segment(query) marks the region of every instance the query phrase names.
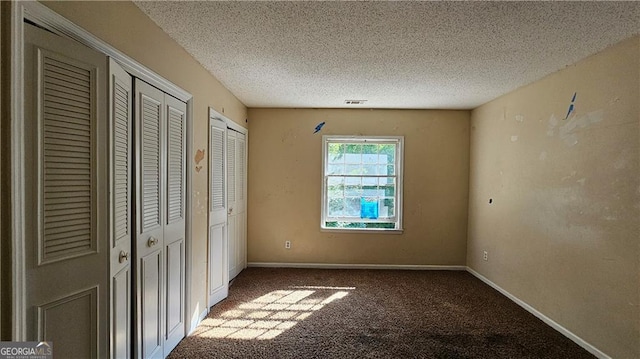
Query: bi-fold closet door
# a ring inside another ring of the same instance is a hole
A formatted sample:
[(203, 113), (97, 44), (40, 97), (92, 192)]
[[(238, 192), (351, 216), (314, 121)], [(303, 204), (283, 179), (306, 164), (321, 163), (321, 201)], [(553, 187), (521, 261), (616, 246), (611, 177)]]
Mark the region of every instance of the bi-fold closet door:
[(185, 288), (186, 104), (137, 79), (104, 54), (68, 39), (25, 23), (24, 66), (25, 151), (22, 155), (25, 166), (25, 273), (26, 337), (32, 341), (53, 341), (57, 357), (108, 357), (118, 358), (141, 357), (165, 357), (185, 335)]
[(135, 148), (137, 189), (135, 194), (136, 200), (136, 278), (137, 316), (136, 331), (138, 347), (137, 356), (142, 358), (165, 357), (185, 335), (185, 231), (186, 159), (185, 155), (186, 137), (186, 104), (136, 78), (135, 83)]
[(210, 108), (209, 113), (209, 240), (209, 261), (208, 305), (212, 306), (228, 296), (228, 282), (238, 275), (246, 266), (246, 203), (247, 183), (246, 179), (247, 149), (247, 132)]
[[(128, 74), (114, 61), (110, 59), (110, 164), (111, 252), (111, 352), (113, 358), (143, 357), (165, 357), (185, 335), (185, 164), (186, 104)], [(131, 307), (131, 295), (135, 287), (135, 311)], [(132, 345), (135, 341), (136, 350), (132, 356)]]

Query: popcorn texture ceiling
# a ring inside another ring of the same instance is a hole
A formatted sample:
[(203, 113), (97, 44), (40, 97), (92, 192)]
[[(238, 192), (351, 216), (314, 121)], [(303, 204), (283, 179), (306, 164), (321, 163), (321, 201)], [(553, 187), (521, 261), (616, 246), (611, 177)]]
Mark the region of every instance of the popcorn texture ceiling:
[[(471, 109), (574, 63), (624, 39), (639, 33), (640, 23), (640, 2), (344, 2), (340, 1), (280, 2), (139, 1), (136, 5), (218, 79), (248, 107), (362, 108)], [(347, 105), (344, 100), (368, 100), (362, 105)]]

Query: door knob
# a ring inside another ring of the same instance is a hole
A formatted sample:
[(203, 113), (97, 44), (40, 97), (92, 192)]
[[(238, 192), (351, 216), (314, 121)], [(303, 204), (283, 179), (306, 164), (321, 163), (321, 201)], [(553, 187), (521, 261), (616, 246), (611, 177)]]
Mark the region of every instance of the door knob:
[(151, 247), (157, 244), (158, 243), (158, 239), (154, 238), (155, 237), (150, 237), (147, 242), (148, 247)]
[(129, 256), (129, 253), (124, 251), (120, 251), (119, 256), (119, 263), (122, 263), (128, 260)]

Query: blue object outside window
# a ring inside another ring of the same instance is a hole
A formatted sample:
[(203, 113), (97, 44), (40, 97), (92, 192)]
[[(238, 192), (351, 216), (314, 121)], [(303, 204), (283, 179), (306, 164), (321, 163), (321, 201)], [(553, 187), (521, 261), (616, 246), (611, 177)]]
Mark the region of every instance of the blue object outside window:
[(361, 218), (376, 219), (378, 218), (379, 212), (378, 200), (376, 199), (361, 197)]

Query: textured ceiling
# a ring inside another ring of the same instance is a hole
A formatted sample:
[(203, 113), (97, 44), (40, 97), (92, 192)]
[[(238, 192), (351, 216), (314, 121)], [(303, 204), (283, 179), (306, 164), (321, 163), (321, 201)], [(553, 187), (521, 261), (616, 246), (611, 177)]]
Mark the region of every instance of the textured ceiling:
[[(424, 108), (471, 109), (519, 87), (528, 84), (639, 32), (640, 4), (636, 2), (346, 2), (339, 1), (283, 2), (200, 2), (142, 1), (135, 4), (205, 67), (248, 107), (309, 107)], [(364, 105), (346, 105), (344, 100), (368, 100)]]

